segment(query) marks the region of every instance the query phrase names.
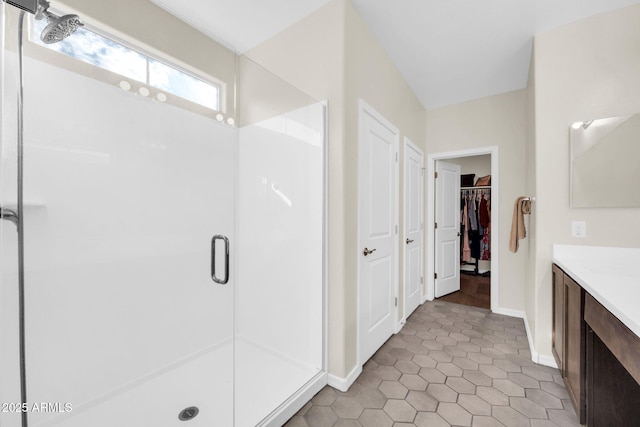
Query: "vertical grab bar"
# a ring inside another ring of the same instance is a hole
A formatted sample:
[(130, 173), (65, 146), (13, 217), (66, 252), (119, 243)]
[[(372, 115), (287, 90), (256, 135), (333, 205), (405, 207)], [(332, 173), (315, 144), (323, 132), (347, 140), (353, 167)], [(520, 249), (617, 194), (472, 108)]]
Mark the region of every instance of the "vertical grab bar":
[[(214, 235), (211, 241), (211, 277), (213, 281), (219, 284), (227, 284), (229, 280), (229, 240), (226, 236), (220, 235)], [(223, 240), (225, 244), (225, 275), (223, 279), (218, 278), (216, 275), (216, 240)]]

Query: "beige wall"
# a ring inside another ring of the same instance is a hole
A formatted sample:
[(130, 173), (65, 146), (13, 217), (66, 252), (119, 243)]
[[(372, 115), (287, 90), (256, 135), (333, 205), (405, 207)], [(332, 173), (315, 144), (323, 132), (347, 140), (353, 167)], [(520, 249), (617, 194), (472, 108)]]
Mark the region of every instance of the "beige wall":
[(329, 373), (344, 379), (357, 365), (357, 273), (358, 253), (357, 230), (358, 100), (361, 98), (400, 129), (401, 145), (405, 135), (419, 146), (424, 147), (424, 110), (398, 71), (393, 65), (349, 0), (334, 0), (316, 12), (246, 54), (249, 57), (317, 99), (327, 99), (329, 103), (329, 329)]
[[(570, 209), (569, 204), (569, 155), (568, 128), (571, 123), (588, 119), (625, 115), (640, 111), (640, 25), (640, 4), (602, 14), (537, 35), (535, 39), (535, 136), (537, 216), (534, 292), (536, 300), (535, 348), (541, 354), (551, 356), (551, 262), (553, 244), (565, 244), (637, 247), (640, 240), (640, 228), (632, 226), (639, 219), (640, 209)], [(583, 239), (570, 237), (570, 224), (571, 220), (585, 220), (587, 224), (587, 237)]]
[[(536, 196), (536, 184), (535, 180), (536, 168), (535, 145), (535, 125), (536, 121), (535, 112), (535, 45), (532, 51), (528, 77), (528, 84), (526, 90), (526, 138), (525, 161), (525, 194), (532, 196)], [(527, 258), (525, 262), (525, 279), (524, 283), (525, 289), (525, 312), (531, 340), (535, 334), (536, 302), (534, 280), (534, 272), (536, 248), (536, 239), (537, 221), (539, 217), (537, 204), (534, 200), (532, 204), (532, 213), (529, 220), (528, 236), (526, 240), (527, 250)]]
[[(525, 193), (525, 144), (526, 140), (525, 123), (526, 91), (520, 90), (427, 111), (426, 116), (426, 129), (427, 153), (432, 154), (491, 146), (498, 146), (500, 199), (500, 206), (492, 205), (492, 209), (499, 209), (499, 233), (500, 237), (499, 248), (499, 309), (524, 311), (524, 273), (527, 254), (527, 244), (523, 242), (517, 254), (509, 252), (509, 239), (514, 200)], [(427, 245), (427, 252), (431, 251)]]
[(491, 174), (491, 155), (473, 155), (475, 156), (464, 157), (448, 160), (448, 162), (461, 166), (461, 174), (475, 174), (474, 183), (480, 177), (486, 176)]
[[(245, 56), (239, 56), (237, 62), (237, 87), (236, 91), (237, 105), (237, 116), (236, 125), (240, 128), (268, 119), (284, 115), (298, 109), (318, 103), (318, 101), (296, 88)], [(315, 130), (319, 124), (312, 119), (307, 125)]]

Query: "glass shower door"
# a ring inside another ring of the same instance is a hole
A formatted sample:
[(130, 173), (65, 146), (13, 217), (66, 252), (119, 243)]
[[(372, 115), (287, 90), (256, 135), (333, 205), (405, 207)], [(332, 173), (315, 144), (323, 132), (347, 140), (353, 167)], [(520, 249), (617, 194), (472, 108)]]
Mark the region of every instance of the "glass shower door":
[[(233, 426), (234, 242), (234, 178), (237, 130), (189, 110), (158, 101), (157, 90), (134, 81), (105, 81), (26, 55), (24, 63), (24, 186), (26, 353), (28, 415), (32, 426), (182, 426), (182, 418), (191, 418), (190, 426)], [(16, 315), (14, 241), (3, 224), (7, 239), (3, 237), (2, 316)], [(3, 156), (3, 198), (14, 198), (15, 175), (12, 140), (4, 140), (7, 164)], [(19, 420), (2, 415), (2, 425), (15, 426)], [(7, 81), (2, 93), (15, 93), (16, 83)], [(222, 238), (212, 239), (217, 235), (228, 237), (231, 251)]]
[[(237, 259), (240, 266), (236, 290), (235, 381), (236, 427), (280, 425), (288, 418), (277, 410), (296, 393), (309, 399), (327, 382), (323, 377), (323, 196), (325, 134), (325, 106), (245, 57), (238, 60), (239, 134), (237, 205), (238, 241)], [(301, 398), (300, 406), (307, 402)]]

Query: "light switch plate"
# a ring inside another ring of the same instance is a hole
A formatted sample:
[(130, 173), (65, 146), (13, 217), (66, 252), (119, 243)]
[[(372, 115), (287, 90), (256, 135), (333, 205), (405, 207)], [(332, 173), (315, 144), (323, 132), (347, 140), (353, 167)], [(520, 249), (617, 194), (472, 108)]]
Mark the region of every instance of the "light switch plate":
[(571, 226), (572, 224), (572, 237), (585, 238), (586, 236), (586, 222), (584, 221), (572, 221)]

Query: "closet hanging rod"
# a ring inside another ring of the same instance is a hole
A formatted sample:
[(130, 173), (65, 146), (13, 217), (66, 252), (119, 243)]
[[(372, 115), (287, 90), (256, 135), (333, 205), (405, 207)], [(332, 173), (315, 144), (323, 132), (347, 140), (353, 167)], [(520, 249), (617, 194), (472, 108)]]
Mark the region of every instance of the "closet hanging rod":
[(489, 186), (475, 186), (471, 187), (460, 187), (460, 190), (466, 190), (483, 189), (490, 189), (493, 187)]

